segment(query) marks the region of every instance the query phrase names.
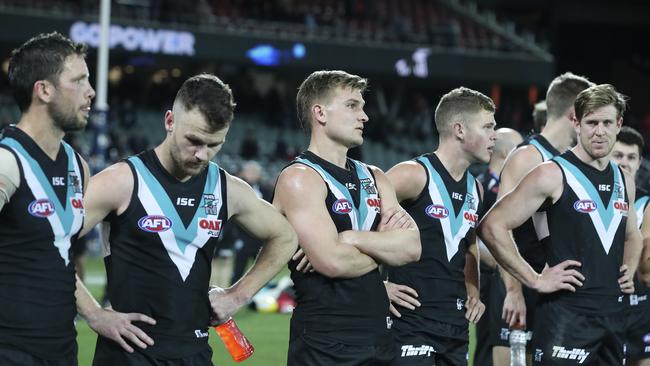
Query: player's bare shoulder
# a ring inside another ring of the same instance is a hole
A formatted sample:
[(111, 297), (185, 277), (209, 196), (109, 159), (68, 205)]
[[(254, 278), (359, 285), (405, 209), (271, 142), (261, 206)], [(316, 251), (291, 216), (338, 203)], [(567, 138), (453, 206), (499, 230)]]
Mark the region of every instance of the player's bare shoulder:
[(129, 201), (134, 188), (134, 177), (130, 167), (126, 162), (120, 161), (108, 167), (90, 178), (88, 186), (88, 190), (89, 194), (100, 194), (112, 197), (112, 200), (117, 203), (116, 207), (120, 206), (124, 203)]
[(421, 193), (425, 186), (427, 181), (427, 173), (423, 165), (413, 160), (400, 162), (389, 170), (386, 174), (388, 178), (394, 186), (399, 201), (417, 198), (416, 197)]
[(282, 171), (277, 180), (273, 203), (280, 211), (284, 213), (290, 203), (300, 201), (304, 202), (309, 201), (323, 201), (327, 194), (327, 189), (325, 183), (319, 174), (312, 168), (300, 163), (296, 163), (289, 166)]
[(19, 179), (19, 170), (18, 163), (15, 156), (8, 150), (4, 148), (0, 148), (0, 173), (10, 179), (17, 186)]
[(317, 191), (322, 190), (324, 193), (325, 184), (323, 180), (317, 172), (312, 168), (303, 164), (296, 163), (289, 166), (282, 171), (278, 178), (276, 190), (293, 192), (300, 192)]
[(511, 171), (521, 172), (521, 174), (524, 174), (536, 166), (543, 162), (543, 158), (539, 150), (532, 145), (524, 145), (513, 150), (508, 156), (504, 164), (504, 170), (507, 169)]

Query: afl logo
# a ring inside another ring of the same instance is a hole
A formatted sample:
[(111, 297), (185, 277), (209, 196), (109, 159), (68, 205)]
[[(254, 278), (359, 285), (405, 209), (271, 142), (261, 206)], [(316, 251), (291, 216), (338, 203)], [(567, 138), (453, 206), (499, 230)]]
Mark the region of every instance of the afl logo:
[(143, 230), (147, 232), (155, 232), (153, 233), (163, 232), (171, 228), (172, 223), (170, 219), (164, 216), (158, 215), (149, 215), (141, 218), (138, 222), (138, 226)]
[(28, 210), (31, 215), (35, 217), (44, 218), (50, 216), (55, 213), (55, 208), (53, 202), (47, 199), (39, 199), (32, 201), (28, 207)]
[(338, 214), (347, 214), (351, 212), (352, 210), (352, 206), (350, 202), (346, 199), (340, 199), (336, 201), (335, 201), (332, 206), (332, 211)]
[(597, 209), (597, 205), (594, 201), (590, 200), (578, 200), (573, 204), (573, 208), (577, 211), (583, 213), (589, 213), (594, 211)]
[(449, 212), (447, 208), (445, 206), (439, 205), (433, 205), (433, 204), (426, 207), (425, 212), (427, 215), (433, 218), (439, 219), (446, 218), (449, 216)]

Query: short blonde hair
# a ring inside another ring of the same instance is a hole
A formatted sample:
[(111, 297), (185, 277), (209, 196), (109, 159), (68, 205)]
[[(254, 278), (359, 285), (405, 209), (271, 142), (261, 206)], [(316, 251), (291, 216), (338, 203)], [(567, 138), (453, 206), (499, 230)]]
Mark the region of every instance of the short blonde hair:
[(339, 70), (320, 70), (312, 73), (302, 82), (298, 90), (296, 99), (298, 120), (302, 128), (306, 130), (310, 130), (311, 107), (315, 102), (320, 101), (327, 100), (332, 96), (332, 92), (338, 88), (349, 88), (353, 90), (358, 90), (362, 93), (367, 89), (368, 85), (367, 79)]
[(466, 119), (467, 114), (475, 114), (482, 111), (495, 112), (496, 107), (492, 99), (477, 91), (464, 87), (459, 87), (447, 93), (441, 98), (435, 111), (435, 122), (439, 135), (447, 135), (451, 133), (451, 128), (454, 121), (459, 118), (463, 120)]

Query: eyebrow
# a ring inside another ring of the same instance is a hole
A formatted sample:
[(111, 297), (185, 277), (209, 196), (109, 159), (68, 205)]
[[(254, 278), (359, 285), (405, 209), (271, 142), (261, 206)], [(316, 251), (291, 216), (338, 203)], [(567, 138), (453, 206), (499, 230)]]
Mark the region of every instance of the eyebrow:
[(351, 98), (347, 100), (346, 99), (345, 103), (351, 103), (349, 102), (365, 105), (365, 101), (363, 101), (353, 98)]
[(208, 145), (216, 144), (220, 144), (224, 142), (225, 142), (225, 138), (220, 140), (206, 141), (207, 140), (197, 135), (190, 133), (189, 133), (184, 136), (188, 139), (195, 140)]

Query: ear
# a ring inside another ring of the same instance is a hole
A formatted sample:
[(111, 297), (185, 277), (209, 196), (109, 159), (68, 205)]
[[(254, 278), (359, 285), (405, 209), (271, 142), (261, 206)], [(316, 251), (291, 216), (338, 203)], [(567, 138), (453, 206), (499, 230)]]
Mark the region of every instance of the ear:
[(623, 117), (619, 117), (616, 122), (617, 127), (619, 131), (622, 126), (623, 122)]
[(167, 134), (171, 134), (173, 130), (174, 124), (174, 116), (173, 111), (169, 110), (168, 109), (165, 113), (164, 118), (164, 123)]
[(44, 103), (49, 103), (52, 99), (55, 92), (55, 87), (52, 83), (47, 80), (39, 80), (34, 83), (32, 93), (32, 101), (37, 99)]
[(461, 121), (455, 121), (453, 122), (452, 123), (452, 132), (453, 134), (458, 140), (463, 141), (466, 133), (465, 128)]
[(323, 105), (318, 104), (314, 104), (311, 108), (311, 111), (314, 118), (319, 124), (324, 125), (326, 124), (327, 120), (327, 114), (325, 109)]
[(577, 119), (577, 117), (575, 111), (575, 107), (573, 106), (571, 106), (567, 112), (566, 117), (571, 121), (573, 121)]

